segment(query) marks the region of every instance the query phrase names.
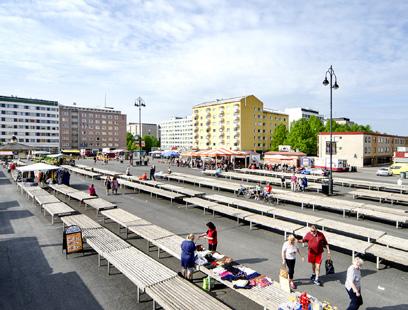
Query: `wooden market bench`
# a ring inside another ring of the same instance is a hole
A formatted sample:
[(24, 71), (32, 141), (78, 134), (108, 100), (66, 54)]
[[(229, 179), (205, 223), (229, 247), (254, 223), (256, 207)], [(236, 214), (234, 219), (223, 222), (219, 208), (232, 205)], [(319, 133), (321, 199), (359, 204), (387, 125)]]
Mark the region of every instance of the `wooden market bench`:
[(66, 204), (62, 202), (57, 202), (55, 203), (50, 203), (44, 204), (40, 207), (42, 208), (44, 212), (44, 216), (46, 215), (46, 211), (51, 217), (51, 223), (54, 224), (54, 220), (55, 216), (59, 216), (70, 215), (77, 212)]

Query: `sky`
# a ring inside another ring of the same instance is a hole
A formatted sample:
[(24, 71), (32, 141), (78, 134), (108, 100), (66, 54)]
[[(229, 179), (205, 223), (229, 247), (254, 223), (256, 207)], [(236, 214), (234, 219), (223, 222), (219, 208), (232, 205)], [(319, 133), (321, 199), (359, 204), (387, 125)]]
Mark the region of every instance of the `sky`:
[(142, 121), (156, 123), (174, 116), (191, 115), (193, 105), (212, 100), (252, 94), (262, 100), (267, 108), (281, 110), (287, 107), (307, 107), (317, 109), (324, 115), (329, 115), (329, 88), (322, 85), (326, 70), (333, 64), (340, 88), (333, 93), (333, 117), (349, 117), (359, 123), (371, 125), (374, 130), (393, 134), (408, 135), (408, 86), (408, 1), (400, 0), (339, 1), (207, 0), (114, 0), (108, 1), (82, 0), (0, 0), (0, 95), (5, 95), (56, 100), (63, 104), (76, 103), (81, 106), (102, 107), (106, 96), (108, 105), (120, 110), (128, 115), (128, 121), (138, 121), (138, 114), (134, 102), (139, 95), (147, 103), (142, 113)]

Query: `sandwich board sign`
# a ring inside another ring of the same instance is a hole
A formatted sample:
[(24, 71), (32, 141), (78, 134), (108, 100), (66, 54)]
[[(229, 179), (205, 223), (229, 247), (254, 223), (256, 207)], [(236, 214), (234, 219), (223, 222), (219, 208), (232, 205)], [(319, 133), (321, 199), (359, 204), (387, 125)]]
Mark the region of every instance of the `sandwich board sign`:
[(63, 234), (63, 250), (67, 251), (66, 252), (66, 255), (74, 253), (83, 252), (83, 245), (82, 232), (80, 227), (76, 225), (72, 225), (65, 228)]

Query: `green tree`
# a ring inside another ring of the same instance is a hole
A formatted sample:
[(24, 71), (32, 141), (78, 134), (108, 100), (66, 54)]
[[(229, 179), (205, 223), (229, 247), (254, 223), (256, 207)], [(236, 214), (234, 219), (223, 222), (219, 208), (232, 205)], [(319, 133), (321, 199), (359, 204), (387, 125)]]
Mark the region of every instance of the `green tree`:
[(309, 120), (303, 118), (299, 120), (292, 123), (290, 131), (285, 142), (290, 145), (294, 149), (298, 149), (298, 150), (307, 154), (312, 155), (317, 153), (317, 149), (316, 136), (313, 132), (310, 125)]
[(144, 136), (143, 137), (144, 145), (143, 150), (150, 152), (153, 146), (154, 147), (158, 147), (160, 146), (160, 142), (159, 141), (155, 136), (150, 135), (146, 135)]
[(281, 124), (276, 127), (274, 132), (272, 136), (271, 146), (271, 150), (274, 151), (278, 151), (279, 147), (279, 145), (283, 145), (284, 144), (288, 134), (288, 131), (285, 125)]
[(129, 151), (134, 151), (137, 147), (136, 148), (135, 138), (132, 133), (128, 132), (127, 132), (126, 136), (126, 140), (127, 148)]

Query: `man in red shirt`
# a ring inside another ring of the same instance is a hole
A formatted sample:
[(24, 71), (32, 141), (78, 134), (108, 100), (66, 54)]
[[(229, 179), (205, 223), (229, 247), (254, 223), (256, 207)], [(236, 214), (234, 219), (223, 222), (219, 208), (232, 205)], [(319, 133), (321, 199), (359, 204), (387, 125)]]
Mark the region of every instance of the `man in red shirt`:
[(307, 233), (300, 242), (307, 242), (308, 246), (308, 262), (312, 264), (312, 273), (311, 280), (313, 280), (316, 285), (320, 286), (321, 284), (319, 280), (320, 268), (322, 260), (322, 255), (326, 246), (328, 258), (330, 259), (330, 252), (329, 245), (323, 233), (317, 230), (317, 229), (314, 225), (310, 225), (310, 232)]

